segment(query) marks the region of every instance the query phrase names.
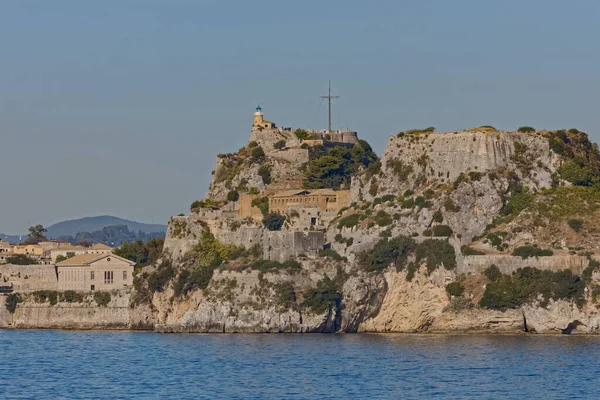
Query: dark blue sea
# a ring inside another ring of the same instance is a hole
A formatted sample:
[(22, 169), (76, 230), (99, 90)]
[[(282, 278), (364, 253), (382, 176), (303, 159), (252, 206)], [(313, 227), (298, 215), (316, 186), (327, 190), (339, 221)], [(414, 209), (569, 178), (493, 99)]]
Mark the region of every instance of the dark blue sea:
[(596, 399), (600, 398), (600, 337), (564, 336), (530, 336), (358, 334), (270, 335), (187, 334), (87, 331), (10, 331), (0, 331), (0, 399), (118, 399), (125, 398), (158, 399), (421, 399), (441, 398), (462, 399)]

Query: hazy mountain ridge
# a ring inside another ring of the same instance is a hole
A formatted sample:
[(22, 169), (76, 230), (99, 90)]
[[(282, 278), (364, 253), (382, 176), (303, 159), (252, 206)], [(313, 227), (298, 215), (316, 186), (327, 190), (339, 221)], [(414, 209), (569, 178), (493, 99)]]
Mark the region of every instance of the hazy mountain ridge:
[(60, 222), (47, 227), (47, 238), (57, 238), (63, 236), (76, 236), (78, 232), (92, 232), (99, 231), (108, 226), (126, 225), (130, 231), (136, 232), (140, 231), (145, 233), (166, 232), (166, 225), (154, 224), (149, 224), (132, 221), (117, 217), (104, 215), (106, 216), (85, 217), (78, 219), (69, 220)]

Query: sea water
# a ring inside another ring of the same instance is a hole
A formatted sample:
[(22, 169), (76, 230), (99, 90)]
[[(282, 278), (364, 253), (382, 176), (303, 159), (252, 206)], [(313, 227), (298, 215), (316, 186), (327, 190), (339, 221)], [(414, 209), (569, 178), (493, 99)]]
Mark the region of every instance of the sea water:
[(156, 399), (404, 399), (457, 398), (548, 399), (600, 398), (600, 336), (489, 335), (317, 334), (163, 334), (136, 332), (85, 331), (32, 331), (0, 330), (0, 398), (5, 399), (106, 399), (129, 398)]

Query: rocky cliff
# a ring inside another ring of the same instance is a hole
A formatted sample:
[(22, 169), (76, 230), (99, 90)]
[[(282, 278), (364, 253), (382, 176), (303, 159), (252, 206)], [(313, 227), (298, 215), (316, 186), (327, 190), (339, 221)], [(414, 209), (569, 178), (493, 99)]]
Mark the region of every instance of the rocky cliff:
[[(390, 138), (381, 160), (373, 159), (365, 142), (307, 148), (298, 135), (279, 138), (278, 133), (255, 131), (248, 145), (234, 154), (220, 155), (207, 198), (194, 204), (190, 215), (171, 218), (161, 259), (137, 272), (126, 327), (171, 332), (550, 332), (596, 333), (600, 327), (600, 272), (596, 254), (600, 237), (600, 159), (596, 146), (579, 130), (537, 131), (525, 126), (517, 132), (504, 132), (488, 126), (459, 132), (435, 132), (431, 129), (402, 132)], [(294, 209), (272, 219), (282, 222), (274, 227), (269, 217), (267, 196), (281, 189), (329, 185), (340, 188), (350, 181), (351, 203), (329, 218), (324, 230), (293, 222), (303, 215)], [(46, 321), (34, 308), (20, 305), (11, 317), (16, 325), (28, 318)], [(241, 195), (251, 195), (258, 214), (240, 217)]]

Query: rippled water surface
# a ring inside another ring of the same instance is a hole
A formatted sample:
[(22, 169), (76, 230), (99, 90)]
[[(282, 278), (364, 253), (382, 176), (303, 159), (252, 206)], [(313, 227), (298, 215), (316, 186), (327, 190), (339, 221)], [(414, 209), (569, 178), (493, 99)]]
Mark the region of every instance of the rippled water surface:
[(600, 398), (600, 337), (552, 336), (399, 335), (225, 335), (163, 334), (122, 332), (17, 331), (0, 331), (0, 398), (70, 398), (75, 399), (98, 398), (173, 398), (303, 398), (361, 399), (438, 398), (510, 398), (531, 399)]

